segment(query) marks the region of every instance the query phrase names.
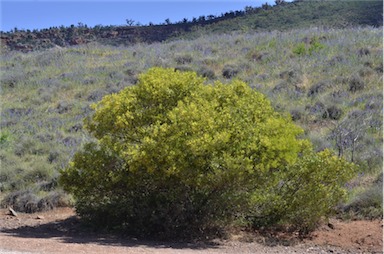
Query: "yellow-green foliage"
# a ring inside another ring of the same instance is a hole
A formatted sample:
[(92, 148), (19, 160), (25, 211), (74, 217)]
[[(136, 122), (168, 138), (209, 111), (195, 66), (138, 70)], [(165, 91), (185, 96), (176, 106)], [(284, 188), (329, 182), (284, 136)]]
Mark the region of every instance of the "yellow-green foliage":
[(330, 214), (335, 206), (342, 200), (346, 198), (347, 192), (342, 186), (354, 176), (356, 172), (356, 167), (349, 163), (335, 156), (328, 150), (317, 153), (312, 152), (310, 149), (303, 152), (303, 154), (297, 162), (287, 167), (284, 172), (279, 172), (279, 181), (273, 189), (268, 191), (269, 195), (264, 195), (263, 191), (257, 191), (253, 201), (255, 207), (260, 209), (254, 209), (254, 223), (259, 224), (264, 224), (280, 222), (289, 224), (298, 229), (303, 233), (307, 232), (314, 229), (321, 218)]
[[(117, 94), (106, 95), (95, 107), (95, 112), (85, 126), (98, 140), (98, 144), (90, 143), (75, 155), (70, 167), (62, 172), (61, 181), (66, 190), (73, 193), (77, 201), (77, 211), (85, 218), (97, 221), (100, 225), (116, 227), (141, 235), (153, 234), (167, 236), (194, 233), (239, 218), (249, 218), (250, 222), (268, 214), (277, 218), (273, 223), (282, 221), (297, 223), (296, 208), (310, 215), (311, 223), (329, 212), (343, 196), (342, 185), (350, 176), (350, 165), (334, 157), (326, 151), (317, 155), (312, 152), (308, 141), (299, 139), (302, 129), (294, 125), (290, 119), (275, 112), (264, 95), (253, 90), (243, 82), (235, 80), (225, 85), (219, 82), (209, 85), (194, 72), (180, 72), (173, 69), (153, 68), (140, 76), (137, 86), (128, 87)], [(267, 196), (279, 202), (268, 203)], [(310, 223), (304, 223), (305, 228)]]

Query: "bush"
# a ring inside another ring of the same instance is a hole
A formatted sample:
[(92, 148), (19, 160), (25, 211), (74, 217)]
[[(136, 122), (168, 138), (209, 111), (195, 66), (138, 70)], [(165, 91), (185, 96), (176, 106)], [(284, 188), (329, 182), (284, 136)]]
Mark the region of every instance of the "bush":
[(8, 206), (13, 207), (14, 210), (19, 212), (32, 213), (44, 211), (51, 210), (55, 207), (63, 207), (67, 206), (71, 204), (71, 202), (66, 194), (62, 191), (56, 191), (45, 193), (43, 197), (38, 196), (34, 191), (29, 189), (30, 190), (25, 190), (13, 192), (8, 194), (3, 200), (1, 204), (2, 208)]
[(188, 66), (187, 66), (178, 66), (174, 68), (175, 71), (184, 72), (189, 72), (194, 70), (190, 67)]
[(341, 118), (343, 111), (339, 107), (335, 106), (331, 106), (326, 109), (326, 110), (323, 114), (323, 118), (329, 118), (333, 120), (339, 120)]
[(318, 95), (319, 93), (323, 93), (324, 92), (331, 87), (332, 87), (332, 84), (328, 81), (320, 81), (320, 82), (315, 84), (311, 86), (308, 92), (308, 96), (310, 97), (314, 97)]
[[(343, 197), (343, 183), (351, 175), (350, 165), (334, 157), (327, 151), (320, 154), (313, 153), (308, 142), (297, 137), (304, 132), (292, 123), (291, 119), (275, 112), (266, 98), (239, 80), (226, 85), (217, 82), (213, 85), (204, 85), (204, 79), (191, 72), (176, 72), (172, 69), (153, 68), (141, 75), (136, 86), (126, 88), (119, 93), (105, 96), (102, 101), (94, 106), (95, 112), (85, 125), (87, 129), (99, 142), (86, 144), (81, 151), (76, 153), (69, 167), (61, 172), (60, 183), (76, 198), (76, 210), (83, 219), (106, 228), (123, 230), (136, 236), (177, 237), (191, 237), (216, 230), (239, 221), (254, 225), (257, 218), (276, 218), (272, 223), (288, 223), (307, 228), (329, 213), (330, 209)], [(299, 223), (298, 217), (309, 215), (309, 219)]]
[(305, 109), (309, 114), (314, 115), (316, 119), (321, 118), (326, 114), (326, 109), (325, 105), (321, 102), (316, 102), (313, 106), (309, 105), (306, 105)]
[[(253, 220), (257, 225), (277, 222), (290, 224), (294, 229), (298, 229), (301, 234), (305, 234), (316, 228), (321, 217), (335, 211), (333, 208), (340, 202), (340, 197), (346, 197), (346, 190), (339, 187), (351, 178), (352, 168), (350, 164), (345, 161), (339, 159), (328, 150), (325, 150), (316, 154), (311, 152), (305, 154), (294, 164), (288, 167), (286, 171), (281, 173), (279, 181), (273, 189), (268, 191), (270, 196), (263, 195), (259, 195), (263, 198), (256, 201), (257, 209), (253, 209), (255, 212)], [(258, 191), (263, 192), (263, 190)]]
[(72, 110), (73, 105), (68, 103), (69, 102), (64, 101), (60, 101), (57, 105), (56, 107), (56, 111), (60, 114), (68, 113), (68, 112)]
[(292, 51), (295, 54), (299, 56), (310, 55), (314, 53), (315, 52), (319, 52), (320, 50), (325, 48), (325, 45), (319, 42), (319, 38), (312, 38), (309, 44), (304, 42), (301, 42), (295, 45)]
[(283, 93), (289, 96), (296, 97), (301, 96), (301, 95), (304, 91), (305, 90), (301, 87), (295, 84), (282, 80), (272, 89), (272, 93), (274, 94)]
[(197, 73), (203, 77), (207, 78), (208, 79), (215, 79), (216, 77), (215, 72), (212, 70), (206, 67), (203, 67), (199, 69)]
[(224, 78), (229, 79), (235, 77), (239, 72), (239, 71), (236, 67), (228, 65), (224, 67), (222, 71), (222, 74)]
[(378, 179), (373, 185), (361, 192), (356, 194), (349, 203), (343, 206), (341, 211), (343, 216), (344, 217), (372, 219), (378, 219), (383, 218), (383, 192), (382, 173)]
[(354, 75), (356, 76), (352, 76), (349, 80), (349, 91), (354, 92), (362, 90), (365, 88), (365, 84), (363, 80), (358, 76)]
[(290, 111), (291, 117), (293, 121), (297, 121), (301, 119), (302, 117), (302, 113), (301, 111), (297, 109), (294, 109)]
[(192, 63), (193, 59), (194, 58), (190, 55), (178, 55), (180, 56), (176, 56), (175, 59), (176, 63), (179, 64), (179, 65)]
[(302, 74), (301, 75), (300, 71), (294, 69), (292, 70), (287, 70), (280, 73), (279, 76), (280, 78), (285, 80), (290, 83), (295, 84), (299, 83), (301, 82), (301, 78)]
[(255, 62), (260, 62), (264, 60), (268, 57), (268, 53), (266, 52), (262, 52), (258, 50), (255, 49), (250, 51), (246, 54), (246, 58), (250, 61)]
[(358, 56), (360, 57), (370, 55), (371, 51), (367, 48), (360, 48), (357, 53)]
[(294, 47), (292, 51), (294, 54), (299, 56), (303, 56), (307, 54), (307, 50), (306, 45), (304, 42), (300, 42), (302, 43), (299, 43)]

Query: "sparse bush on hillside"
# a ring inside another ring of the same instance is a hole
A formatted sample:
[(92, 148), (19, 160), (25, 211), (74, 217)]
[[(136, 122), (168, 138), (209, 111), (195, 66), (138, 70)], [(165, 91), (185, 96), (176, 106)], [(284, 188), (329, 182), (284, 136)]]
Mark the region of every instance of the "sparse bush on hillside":
[[(359, 153), (359, 148), (367, 136), (369, 132), (372, 128), (374, 123), (375, 116), (378, 112), (373, 112), (358, 110), (356, 110), (351, 112), (345, 117), (340, 121), (337, 124), (328, 137), (334, 142), (337, 149), (340, 157), (344, 156), (349, 158), (352, 161), (359, 161), (360, 154)], [(370, 152), (373, 153), (373, 145)], [(382, 126), (382, 123), (378, 124)]]
[(302, 117), (302, 112), (299, 111), (301, 110), (295, 109), (294, 109), (290, 111), (291, 117), (293, 121), (297, 121), (301, 119)]
[(341, 217), (346, 218), (369, 219), (383, 219), (383, 174), (381, 173), (374, 182), (372, 186), (366, 188), (359, 192), (346, 204), (340, 207), (341, 213), (342, 211)]
[(87, 98), (87, 100), (91, 102), (95, 102), (100, 101), (103, 96), (106, 95), (107, 91), (106, 93), (105, 89), (98, 89), (100, 90), (95, 90), (90, 93)]
[(236, 76), (239, 72), (239, 71), (236, 67), (231, 65), (228, 65), (223, 68), (222, 73), (223, 77), (227, 79), (230, 79)]
[(191, 237), (205, 233), (212, 229), (220, 229), (239, 220), (249, 225), (258, 226), (261, 219), (270, 226), (281, 223), (292, 225), (307, 234), (323, 216), (327, 216), (345, 195), (343, 184), (353, 176), (353, 166), (334, 156), (327, 150), (317, 154), (313, 152), (309, 142), (298, 138), (303, 131), (289, 119), (275, 112), (266, 98), (239, 80), (226, 85), (217, 82), (213, 85), (204, 85), (204, 79), (191, 72), (176, 72), (172, 69), (153, 68), (141, 75), (136, 86), (126, 88), (119, 93), (107, 96), (95, 106), (96, 113), (87, 121), (86, 129), (98, 139), (98, 143), (89, 143), (80, 151), (76, 153), (69, 167), (61, 172), (60, 183), (76, 198), (76, 210), (82, 218), (102, 227), (122, 230), (139, 236), (172, 237)]
[(187, 66), (177, 66), (176, 68), (175, 66), (175, 71), (186, 72), (193, 71), (191, 67)]
[(201, 68), (196, 72), (201, 76), (211, 80), (216, 78), (215, 72), (212, 70), (206, 67), (203, 67)]
[(372, 75), (373, 75), (374, 71), (371, 67), (364, 67), (360, 69), (359, 72), (358, 71), (360, 77), (368, 77)]
[(299, 71), (301, 70), (291, 69), (289, 70), (284, 71), (279, 74), (279, 77), (284, 80), (291, 84), (295, 84), (293, 85), (299, 84), (302, 80), (302, 73)]
[(357, 55), (360, 57), (365, 56), (370, 54), (371, 52), (368, 48), (364, 47), (365, 48), (361, 48), (357, 51)]
[(324, 92), (331, 87), (332, 87), (332, 84), (328, 81), (321, 81), (311, 86), (308, 92), (308, 96), (313, 97), (317, 96), (319, 94)]
[(296, 55), (301, 56), (310, 55), (316, 52), (319, 52), (320, 50), (325, 48), (324, 44), (320, 43), (319, 39), (316, 37), (317, 38), (313, 38), (309, 43), (301, 42), (294, 46), (294, 47), (292, 50), (292, 52)]
[(349, 91), (354, 92), (356, 92), (364, 89), (365, 88), (365, 84), (361, 77), (356, 75), (353, 75), (349, 80)]
[(257, 49), (253, 49), (246, 54), (246, 58), (250, 61), (255, 62), (259, 62), (263, 61), (268, 58), (269, 53), (261, 51), (260, 51)]
[(36, 195), (36, 193), (31, 190), (26, 190), (24, 191), (19, 191), (8, 194), (3, 200), (1, 204), (2, 208), (6, 206), (11, 207), (15, 210), (21, 212), (28, 213), (32, 213), (50, 210), (56, 207), (63, 207), (67, 206), (71, 204), (71, 202), (66, 194), (60, 191), (51, 192), (42, 197)]
[(282, 93), (289, 96), (297, 97), (303, 93), (303, 89), (300, 87), (296, 85), (283, 80), (284, 81), (280, 81), (272, 90), (273, 93)]
[(334, 106), (327, 107), (326, 111), (323, 114), (323, 118), (329, 118), (333, 120), (339, 120), (341, 117), (343, 112), (341, 111), (343, 110), (338, 107), (333, 105)]
[(176, 63), (180, 65), (186, 64), (190, 64), (193, 60), (193, 57), (190, 55), (179, 55), (181, 56), (176, 56), (175, 59)]
[(312, 105), (307, 105), (305, 109), (306, 110), (308, 114), (312, 115), (315, 119), (316, 120), (323, 118), (323, 117), (326, 112), (326, 106), (321, 102), (317, 101)]
[(60, 114), (68, 113), (72, 108), (74, 106), (66, 101), (61, 101), (57, 104), (56, 109), (56, 111)]

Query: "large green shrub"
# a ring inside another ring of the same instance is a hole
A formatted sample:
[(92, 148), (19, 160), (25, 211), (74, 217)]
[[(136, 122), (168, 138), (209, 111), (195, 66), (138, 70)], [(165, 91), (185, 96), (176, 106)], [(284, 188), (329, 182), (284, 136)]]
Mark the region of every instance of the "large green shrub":
[[(262, 217), (274, 217), (271, 223), (293, 223), (306, 227), (328, 214), (330, 210), (343, 196), (342, 185), (351, 175), (350, 165), (335, 158), (328, 152), (317, 155), (312, 152), (308, 142), (297, 138), (303, 131), (293, 124), (289, 116), (285, 117), (275, 112), (266, 98), (239, 80), (226, 85), (217, 82), (212, 85), (206, 85), (203, 78), (192, 72), (180, 72), (173, 69), (152, 68), (147, 73), (140, 75), (138, 84), (124, 89), (118, 94), (107, 95), (95, 107), (95, 113), (86, 123), (86, 128), (97, 138), (98, 142), (86, 144), (74, 157), (70, 167), (62, 172), (61, 183), (75, 197), (77, 211), (83, 218), (102, 226), (124, 230), (137, 235), (174, 236), (189, 236), (236, 221), (254, 224)], [(298, 223), (299, 215), (310, 215), (310, 222)]]

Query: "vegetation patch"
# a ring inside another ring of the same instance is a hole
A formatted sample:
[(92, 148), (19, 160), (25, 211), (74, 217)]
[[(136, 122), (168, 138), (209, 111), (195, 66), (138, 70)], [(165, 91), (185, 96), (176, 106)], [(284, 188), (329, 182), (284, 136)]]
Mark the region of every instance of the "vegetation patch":
[(292, 123), (291, 119), (274, 111), (266, 97), (238, 80), (225, 85), (219, 82), (210, 85), (204, 84), (204, 79), (193, 72), (176, 72), (172, 69), (152, 68), (140, 76), (137, 86), (127, 88), (116, 94), (106, 96), (94, 106), (95, 114), (87, 121), (86, 128), (98, 141), (86, 144), (74, 157), (69, 168), (62, 171), (60, 181), (66, 191), (74, 195), (77, 211), (82, 218), (97, 226), (126, 231), (132, 235), (161, 238), (199, 237), (211, 232), (219, 232), (230, 224), (255, 227), (279, 225), (289, 225), (304, 234), (310, 232), (324, 216), (328, 216), (336, 205), (345, 198), (344, 184), (354, 176), (355, 169), (353, 165), (333, 155), (330, 150), (314, 153), (309, 141), (298, 138), (303, 131)]

